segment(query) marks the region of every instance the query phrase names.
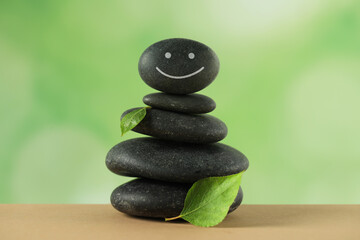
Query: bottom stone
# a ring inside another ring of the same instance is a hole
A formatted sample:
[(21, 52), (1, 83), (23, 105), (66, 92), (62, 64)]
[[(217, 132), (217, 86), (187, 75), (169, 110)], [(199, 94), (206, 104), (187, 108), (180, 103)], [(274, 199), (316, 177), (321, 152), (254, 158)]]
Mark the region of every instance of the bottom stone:
[[(192, 184), (174, 183), (145, 179), (136, 179), (117, 187), (113, 192), (111, 196), (111, 203), (115, 209), (122, 212), (130, 215), (147, 217), (160, 218), (171, 217), (178, 216), (182, 210), (184, 205), (184, 201), (187, 193)], [(242, 189), (240, 187), (237, 197), (229, 209), (229, 213), (233, 211), (241, 204), (243, 197)]]

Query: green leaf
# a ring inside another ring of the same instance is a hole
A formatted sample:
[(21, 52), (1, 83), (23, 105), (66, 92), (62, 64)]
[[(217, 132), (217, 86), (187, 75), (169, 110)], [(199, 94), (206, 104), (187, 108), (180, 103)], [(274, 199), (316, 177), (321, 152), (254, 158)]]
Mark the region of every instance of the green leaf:
[(231, 205), (237, 196), (240, 185), (243, 172), (232, 175), (220, 177), (211, 177), (202, 179), (194, 183), (188, 192), (184, 203), (184, 207), (179, 216), (165, 219), (167, 221), (182, 218), (187, 221), (196, 226), (209, 227), (214, 226), (223, 221), (227, 214)]
[(121, 120), (120, 124), (121, 132), (121, 136), (125, 135), (124, 134), (132, 129), (140, 123), (144, 118), (146, 114), (146, 107), (138, 109), (137, 109), (130, 112), (125, 115)]

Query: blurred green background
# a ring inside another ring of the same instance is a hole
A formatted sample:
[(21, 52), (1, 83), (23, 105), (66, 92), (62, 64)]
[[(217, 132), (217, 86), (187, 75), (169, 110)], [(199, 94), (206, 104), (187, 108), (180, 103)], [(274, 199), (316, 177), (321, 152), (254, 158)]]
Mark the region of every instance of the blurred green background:
[(119, 119), (122, 112), (131, 107), (143, 106), (142, 97), (154, 91), (140, 79), (137, 70), (137, 62), (143, 50), (156, 41), (174, 37), (190, 38), (207, 44), (218, 54), (221, 64), (220, 72), (216, 80), (200, 93), (211, 96), (217, 103), (217, 108), (212, 114), (227, 123), (229, 134), (223, 142), (243, 151), (250, 159), (250, 167), (243, 179), (244, 202), (249, 204), (326, 203), (360, 203), (360, 110), (360, 4), (359, 0), (318, 1), (252, 0), (230, 1), (120, 1), (64, 0), (54, 1), (36, 0), (30, 1), (2, 0), (0, 7), (0, 203), (108, 203), (111, 191), (129, 178), (117, 176), (108, 171), (104, 164), (107, 151), (118, 142), (141, 135), (133, 133), (120, 138)]

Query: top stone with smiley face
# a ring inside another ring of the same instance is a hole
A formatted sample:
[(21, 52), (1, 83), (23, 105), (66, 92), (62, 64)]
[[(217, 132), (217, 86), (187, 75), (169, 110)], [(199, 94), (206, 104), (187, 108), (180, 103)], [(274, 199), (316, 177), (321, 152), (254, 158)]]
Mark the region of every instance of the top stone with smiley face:
[(214, 51), (207, 46), (199, 42), (187, 39), (177, 38), (172, 39), (166, 39), (153, 44), (144, 51), (140, 58), (138, 66), (140, 75), (144, 82), (153, 88), (167, 93), (176, 94), (187, 94), (196, 92), (208, 86), (217, 76), (219, 69), (219, 61)]

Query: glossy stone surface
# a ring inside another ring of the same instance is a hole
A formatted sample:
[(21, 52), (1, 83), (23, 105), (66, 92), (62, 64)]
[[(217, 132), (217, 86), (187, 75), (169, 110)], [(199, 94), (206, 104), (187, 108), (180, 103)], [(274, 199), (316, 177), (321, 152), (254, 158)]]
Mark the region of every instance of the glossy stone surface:
[(168, 39), (155, 43), (146, 49), (141, 56), (139, 61), (138, 68), (141, 77), (147, 85), (153, 88), (167, 93), (180, 94), (186, 94), (196, 92), (208, 86), (217, 76), (219, 69), (219, 60), (215, 53), (207, 46), (199, 42), (187, 39), (176, 38), (172, 39)]
[(173, 182), (192, 183), (202, 178), (235, 174), (247, 169), (249, 165), (247, 158), (239, 151), (231, 147), (221, 143), (207, 144), (197, 144), (169, 141), (152, 138), (137, 138), (124, 141), (114, 146), (108, 153), (106, 159), (106, 164), (109, 170), (119, 175), (141, 177), (158, 180)]
[(198, 94), (193, 94), (181, 95), (161, 93), (153, 93), (145, 96), (144, 95), (143, 102), (146, 104), (154, 108), (165, 110), (185, 113), (196, 114), (208, 113), (214, 110), (217, 104), (211, 98), (204, 95)]
[[(184, 201), (187, 193), (192, 184), (171, 183), (146, 179), (136, 179), (120, 186), (114, 190), (111, 196), (111, 203), (115, 209), (122, 212), (130, 215), (148, 217), (161, 218), (178, 216), (182, 210), (184, 205)], [(243, 196), (242, 188), (240, 188), (237, 196), (234, 202), (230, 207), (229, 212), (234, 211), (241, 203)]]
[[(178, 113), (174, 112), (157, 109), (148, 109), (145, 118), (134, 128), (132, 130), (139, 133), (163, 139), (177, 141), (195, 143), (210, 143), (217, 142), (225, 138), (227, 134), (227, 126), (220, 120), (212, 116), (205, 114), (198, 115)], [(140, 108), (133, 108), (135, 109), (130, 109), (124, 112), (121, 117), (134, 110)]]

